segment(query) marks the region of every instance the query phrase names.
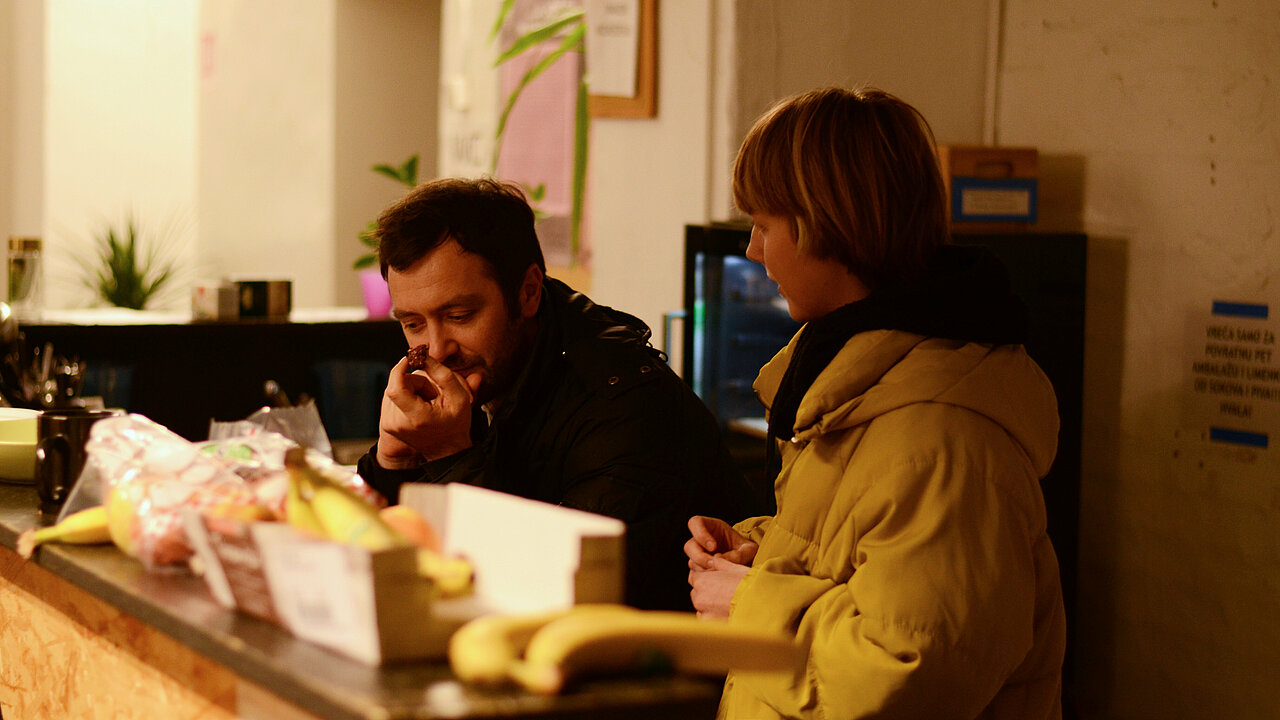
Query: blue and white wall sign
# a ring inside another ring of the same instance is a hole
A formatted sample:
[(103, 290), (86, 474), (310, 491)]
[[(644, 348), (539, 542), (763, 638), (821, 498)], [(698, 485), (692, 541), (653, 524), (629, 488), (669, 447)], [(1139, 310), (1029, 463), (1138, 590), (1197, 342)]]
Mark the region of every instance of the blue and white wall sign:
[(1276, 352), (1277, 326), (1266, 303), (1213, 301), (1209, 314), (1192, 319), (1188, 329), (1189, 388), (1185, 426), (1198, 429), (1211, 442), (1266, 450), (1280, 439), (1280, 357)]

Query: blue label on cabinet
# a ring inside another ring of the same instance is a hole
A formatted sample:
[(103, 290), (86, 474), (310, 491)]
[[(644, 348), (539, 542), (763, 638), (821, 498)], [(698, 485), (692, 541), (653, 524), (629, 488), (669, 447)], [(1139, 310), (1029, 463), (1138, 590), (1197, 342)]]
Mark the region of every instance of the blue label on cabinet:
[(951, 193), (952, 220), (964, 222), (980, 221), (989, 222), (1016, 222), (1035, 223), (1037, 216), (1037, 180), (1033, 178), (990, 179), (971, 177), (952, 177)]

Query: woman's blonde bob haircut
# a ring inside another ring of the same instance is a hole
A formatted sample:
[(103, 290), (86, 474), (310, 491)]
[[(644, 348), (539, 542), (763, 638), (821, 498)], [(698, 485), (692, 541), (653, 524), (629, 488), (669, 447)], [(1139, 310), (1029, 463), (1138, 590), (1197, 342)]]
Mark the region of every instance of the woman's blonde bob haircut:
[(881, 90), (825, 88), (784, 99), (759, 118), (747, 135), (734, 162), (732, 190), (737, 207), (747, 214), (764, 213), (792, 218), (800, 253), (840, 262), (872, 290), (916, 278), (939, 245), (949, 242), (944, 192), (931, 129), (921, 114), (909, 104)]

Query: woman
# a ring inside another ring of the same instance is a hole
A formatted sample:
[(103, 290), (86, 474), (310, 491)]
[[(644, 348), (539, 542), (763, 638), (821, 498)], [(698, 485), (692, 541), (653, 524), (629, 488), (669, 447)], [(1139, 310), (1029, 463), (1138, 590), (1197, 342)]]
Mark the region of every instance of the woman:
[(698, 614), (793, 634), (808, 651), (807, 665), (792, 675), (731, 673), (722, 696), (722, 718), (1059, 718), (1065, 623), (1056, 557), (1048, 537), (1040, 484), (1055, 455), (1058, 421), (1053, 388), (1022, 346), (1028, 319), (1000, 264), (986, 251), (949, 244), (944, 195), (930, 128), (915, 108), (879, 90), (823, 89), (782, 101), (758, 120), (739, 150), (733, 173), (734, 200), (754, 223), (747, 257), (764, 264), (802, 330), (761, 371), (754, 387), (768, 412), (777, 512), (730, 526), (715, 518), (693, 517), (688, 544), (691, 596)]

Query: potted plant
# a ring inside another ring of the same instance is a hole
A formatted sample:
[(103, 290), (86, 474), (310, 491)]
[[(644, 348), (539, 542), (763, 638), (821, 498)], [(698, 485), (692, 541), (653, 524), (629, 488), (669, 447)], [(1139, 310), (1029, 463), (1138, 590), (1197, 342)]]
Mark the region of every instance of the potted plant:
[(114, 227), (108, 226), (94, 238), (93, 254), (89, 257), (76, 255), (83, 269), (82, 281), (94, 292), (96, 297), (116, 307), (142, 310), (161, 292), (169, 287), (176, 271), (176, 262), (163, 257), (163, 241), (144, 249), (142, 240), (135, 218), (128, 216), (123, 231), (118, 233)]

